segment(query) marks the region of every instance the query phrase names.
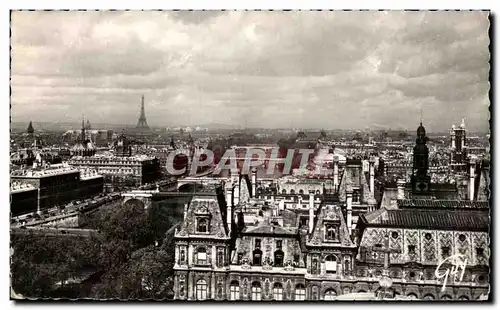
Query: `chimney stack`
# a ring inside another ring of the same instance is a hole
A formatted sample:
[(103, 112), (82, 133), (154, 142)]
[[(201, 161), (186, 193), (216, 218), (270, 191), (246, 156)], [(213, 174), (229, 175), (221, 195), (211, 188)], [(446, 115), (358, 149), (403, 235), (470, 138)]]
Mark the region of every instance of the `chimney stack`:
[(469, 200), (472, 201), (474, 200), (475, 182), (475, 160), (471, 158), (470, 163), (469, 188)]
[(185, 203), (184, 206), (184, 212), (183, 216), (184, 220), (186, 220), (188, 207), (188, 203)]
[(349, 233), (350, 236), (352, 232), (352, 203), (353, 193), (351, 189), (350, 189), (346, 191), (347, 209), (347, 226)]
[(405, 184), (406, 182), (402, 179), (398, 179), (397, 184), (397, 199), (400, 200), (405, 199)]
[(370, 158), (369, 163), (369, 185), (371, 194), (374, 195), (374, 166), (375, 162), (374, 158)]
[(227, 211), (226, 218), (229, 230), (231, 231), (233, 217), (232, 210), (232, 196), (233, 190), (231, 184), (228, 184), (226, 188), (226, 204), (227, 206), (226, 213)]
[(333, 175), (334, 173), (333, 180), (334, 192), (337, 192), (338, 190), (339, 181), (338, 178), (339, 178), (338, 163), (339, 161), (338, 156), (334, 156), (333, 160), (334, 166)]
[(314, 191), (310, 191), (309, 194), (309, 234), (311, 234), (313, 230), (314, 218)]
[(251, 179), (252, 185), (252, 197), (256, 198), (256, 194), (257, 176), (257, 169), (255, 168), (253, 168), (251, 173), (252, 181)]

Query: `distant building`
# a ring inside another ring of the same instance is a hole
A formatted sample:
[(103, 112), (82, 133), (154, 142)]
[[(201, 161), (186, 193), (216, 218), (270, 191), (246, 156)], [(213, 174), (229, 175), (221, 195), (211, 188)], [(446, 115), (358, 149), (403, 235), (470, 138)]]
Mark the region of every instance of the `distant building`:
[(12, 182), (10, 186), (10, 199), (11, 215), (14, 216), (27, 213), (36, 211), (38, 206), (38, 189), (33, 186), (34, 185), (29, 184), (16, 182)]
[(450, 165), (453, 171), (458, 172), (460, 171), (465, 172), (467, 168), (467, 157), (468, 151), (467, 153), (466, 135), (465, 120), (463, 119), (461, 124), (458, 128), (453, 125), (450, 133), (451, 135), (451, 146), (450, 150), (451, 156), (451, 161)]
[[(11, 173), (11, 194), (13, 197), (11, 200), (11, 212), (15, 215), (30, 209), (29, 211), (37, 211), (67, 203), (71, 201), (94, 196), (103, 192), (103, 177), (94, 171), (82, 171), (66, 166), (60, 165), (56, 167), (16, 170)], [(33, 193), (31, 187), (37, 190), (37, 202), (34, 209), (31, 201)]]

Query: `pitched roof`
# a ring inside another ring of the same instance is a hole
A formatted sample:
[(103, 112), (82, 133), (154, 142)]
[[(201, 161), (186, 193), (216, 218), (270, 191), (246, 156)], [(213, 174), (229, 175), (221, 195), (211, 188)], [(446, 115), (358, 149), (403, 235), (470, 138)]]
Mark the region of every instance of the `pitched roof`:
[(360, 215), (366, 219), (366, 226), (401, 227), (401, 228), (428, 229), (459, 230), (488, 231), (489, 225), (489, 215), (488, 211), (450, 210), (430, 210), (408, 209), (388, 210), (383, 208), (365, 215)]

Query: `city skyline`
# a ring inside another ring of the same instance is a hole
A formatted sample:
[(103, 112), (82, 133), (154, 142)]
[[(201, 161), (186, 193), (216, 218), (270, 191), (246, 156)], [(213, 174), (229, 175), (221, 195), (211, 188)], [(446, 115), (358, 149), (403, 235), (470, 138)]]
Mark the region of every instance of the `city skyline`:
[(83, 114), (94, 123), (136, 124), (139, 116), (141, 97), (144, 93), (147, 119), (151, 127), (168, 127), (215, 123), (246, 128), (311, 128), (342, 129), (385, 128), (414, 130), (419, 125), (421, 108), (427, 131), (445, 132), (465, 116), (469, 130), (487, 132), (489, 127), (489, 63), (488, 12), (305, 12), (97, 12), (12, 12), (12, 79), (11, 114), (13, 122), (46, 121), (78, 121)]

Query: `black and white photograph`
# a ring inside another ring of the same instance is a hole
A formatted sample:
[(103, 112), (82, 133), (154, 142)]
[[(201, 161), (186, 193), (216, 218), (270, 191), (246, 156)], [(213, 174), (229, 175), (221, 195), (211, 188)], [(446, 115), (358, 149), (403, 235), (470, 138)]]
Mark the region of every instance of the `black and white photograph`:
[(106, 300), (227, 303), (344, 302), (487, 302), (492, 300), (491, 187), (491, 124), (491, 11), (484, 10), (60, 10), (10, 10), (10, 133), (9, 140), (10, 226), (10, 299), (16, 301), (51, 300)]

